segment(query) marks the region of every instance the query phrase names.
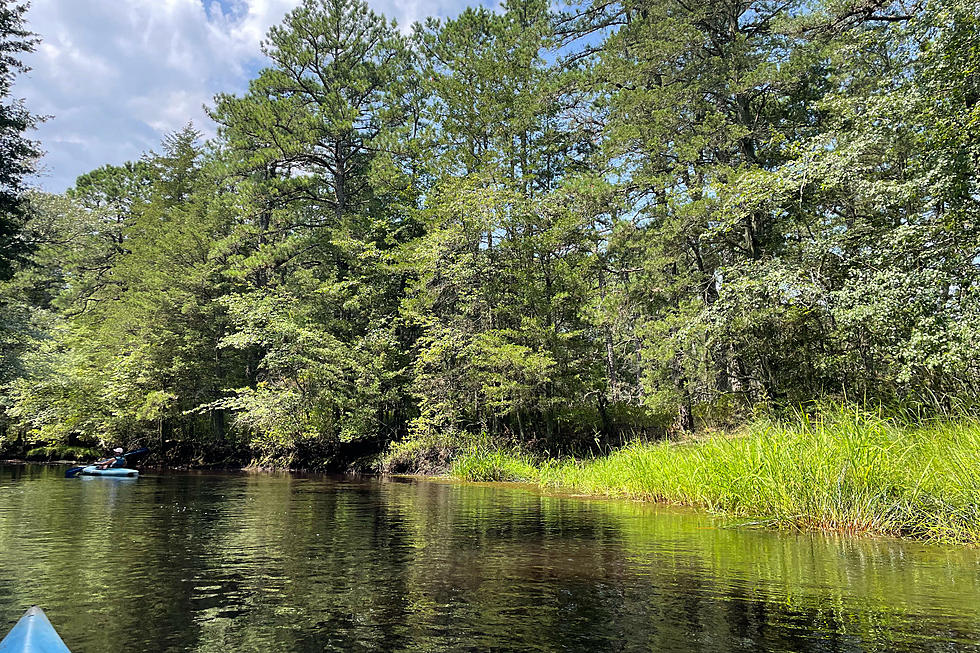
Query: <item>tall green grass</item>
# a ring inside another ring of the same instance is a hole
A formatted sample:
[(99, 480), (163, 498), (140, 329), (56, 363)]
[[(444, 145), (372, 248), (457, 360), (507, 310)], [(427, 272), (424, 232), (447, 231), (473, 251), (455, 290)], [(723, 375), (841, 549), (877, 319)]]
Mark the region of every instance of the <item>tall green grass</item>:
[(497, 449), (473, 448), (457, 458), (450, 467), (451, 474), (458, 478), (474, 481), (491, 482), (537, 482), (539, 473), (534, 461), (530, 456), (516, 452), (507, 452)]
[(535, 463), (525, 456), (496, 451), (470, 452), (457, 459), (452, 471), (457, 477), (473, 480), (518, 480), (585, 493), (693, 505), (774, 527), (897, 535), (928, 540), (980, 544), (980, 422), (968, 418), (908, 424), (840, 406), (813, 417), (801, 413), (791, 420), (756, 422), (735, 433), (716, 435), (687, 443), (632, 444), (605, 457), (589, 460), (546, 460)]

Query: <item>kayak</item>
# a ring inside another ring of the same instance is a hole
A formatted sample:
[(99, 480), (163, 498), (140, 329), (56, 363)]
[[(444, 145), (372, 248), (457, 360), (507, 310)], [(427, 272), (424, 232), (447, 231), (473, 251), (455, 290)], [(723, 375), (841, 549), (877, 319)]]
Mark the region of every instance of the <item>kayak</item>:
[(0, 643), (0, 653), (71, 653), (40, 607), (32, 606), (17, 623)]
[[(90, 465), (88, 466), (73, 467), (65, 471), (65, 478), (73, 478), (79, 475), (94, 476), (123, 477), (136, 478), (139, 474), (138, 470), (119, 467), (112, 467), (101, 469), (96, 465)], [(127, 457), (144, 455), (150, 452), (149, 448), (143, 447), (118, 456), (114, 456), (110, 459), (106, 459), (98, 462), (104, 465), (111, 462), (124, 463)]]
[(138, 470), (127, 468), (111, 468), (101, 469), (93, 465), (85, 467), (78, 472), (79, 475), (94, 476), (127, 477), (137, 477), (139, 474)]

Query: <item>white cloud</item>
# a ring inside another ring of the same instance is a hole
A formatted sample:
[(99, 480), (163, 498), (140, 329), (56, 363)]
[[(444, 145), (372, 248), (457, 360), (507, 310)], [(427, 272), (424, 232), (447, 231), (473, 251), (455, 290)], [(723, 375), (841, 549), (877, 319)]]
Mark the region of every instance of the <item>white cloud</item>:
[[(43, 38), (41, 46), (25, 60), (34, 69), (19, 79), (13, 94), (25, 98), (32, 112), (53, 116), (36, 133), (46, 154), (42, 164), (45, 171), (37, 184), (57, 193), (70, 186), (78, 175), (107, 163), (120, 164), (158, 146), (163, 135), (191, 121), (210, 136), (215, 130), (202, 108), (219, 92), (241, 93), (262, 63), (259, 44), (270, 26), (277, 23), (301, 0), (33, 0), (28, 15), (29, 27)], [(465, 0), (369, 0), (375, 10), (397, 20), (403, 28), (428, 15), (452, 15), (466, 4)]]

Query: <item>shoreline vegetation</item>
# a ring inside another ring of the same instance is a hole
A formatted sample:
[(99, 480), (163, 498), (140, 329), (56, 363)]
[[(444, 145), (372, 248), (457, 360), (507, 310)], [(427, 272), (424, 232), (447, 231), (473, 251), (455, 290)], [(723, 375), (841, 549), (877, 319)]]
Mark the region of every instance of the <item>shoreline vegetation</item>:
[(39, 41), (23, 0), (0, 2), (0, 456), (98, 457), (114, 447), (154, 449), (147, 465), (440, 473), (476, 480), (523, 480), (585, 492), (689, 504), (782, 528), (823, 528), (976, 544), (980, 539), (980, 438), (980, 74), (980, 0), (924, 0), (910, 4), (857, 0), (664, 0), (660, 2), (509, 0), (489, 8), (478, 4), (404, 29), (362, 0), (302, 0), (268, 31), (248, 87), (217, 94), (207, 106), (211, 139), (190, 124), (163, 137), (157, 149), (84, 173), (62, 194), (31, 189), (27, 181), (43, 145), (31, 140), (33, 99), (10, 95)]
[(757, 526), (795, 530), (826, 530), (852, 534), (895, 536), (942, 543), (980, 545), (980, 422), (975, 418), (944, 418), (924, 421), (889, 419), (842, 405), (814, 416), (801, 413), (788, 419), (759, 419), (733, 432), (714, 432), (687, 441), (637, 442), (593, 459), (547, 458), (496, 447), (470, 448), (453, 459), (448, 474), (461, 480), (522, 482), (593, 495), (686, 505), (738, 518)]
[[(381, 457), (348, 472), (433, 478), (444, 477), (467, 482), (521, 483), (600, 498), (624, 499), (687, 506), (734, 518), (737, 526), (802, 531), (820, 530), (860, 536), (891, 536), (944, 544), (980, 545), (980, 418), (970, 414), (925, 417), (912, 411), (885, 413), (842, 402), (780, 415), (762, 415), (734, 429), (713, 428), (651, 440), (640, 437), (594, 456), (550, 456), (490, 437), (448, 436), (394, 443)], [(254, 460), (248, 463), (151, 465), (150, 468), (192, 471), (315, 472), (324, 470), (259, 464)], [(9, 463), (72, 464), (97, 455), (96, 450), (74, 449), (82, 458), (53, 460), (54, 446), (22, 459), (0, 460)]]

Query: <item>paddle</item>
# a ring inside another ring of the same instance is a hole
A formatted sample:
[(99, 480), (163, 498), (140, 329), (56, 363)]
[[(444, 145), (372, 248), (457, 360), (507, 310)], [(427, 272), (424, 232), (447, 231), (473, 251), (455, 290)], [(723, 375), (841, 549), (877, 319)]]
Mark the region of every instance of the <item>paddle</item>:
[[(84, 469), (90, 465), (75, 467), (66, 470), (65, 475), (66, 478), (73, 478), (79, 474)], [(145, 446), (122, 455), (123, 458), (147, 453), (151, 450)]]

